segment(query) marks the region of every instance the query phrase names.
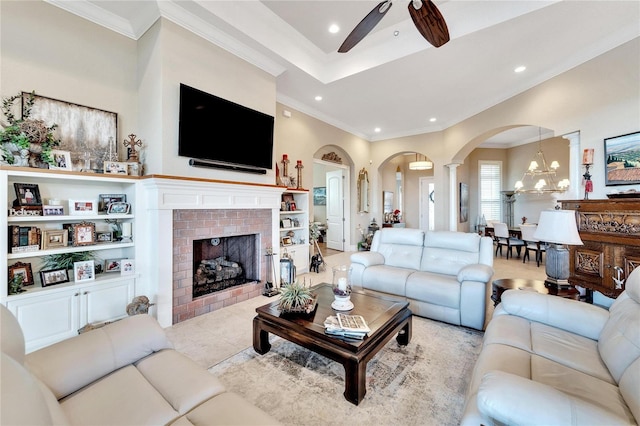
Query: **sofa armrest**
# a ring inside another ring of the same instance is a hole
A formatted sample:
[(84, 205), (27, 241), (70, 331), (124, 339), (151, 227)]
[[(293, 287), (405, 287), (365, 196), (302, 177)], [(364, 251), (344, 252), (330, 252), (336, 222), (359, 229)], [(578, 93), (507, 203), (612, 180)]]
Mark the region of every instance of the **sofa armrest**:
[(471, 264), (462, 268), (458, 273), (457, 278), (458, 282), (462, 283), (464, 281), (475, 281), (485, 283), (489, 282), (494, 272), (493, 268), (487, 265), (481, 264)]
[(512, 374), (499, 371), (490, 371), (483, 376), (478, 392), (477, 399), (478, 408), (483, 415), (494, 420), (499, 424), (518, 425), (536, 425), (605, 424), (633, 424), (633, 419), (621, 418), (610, 411), (564, 393), (550, 386)]
[(607, 310), (590, 304), (529, 291), (513, 290), (506, 290), (501, 297), (501, 305), (504, 312), (513, 315), (519, 316), (529, 320), (545, 324), (583, 336), (597, 341), (609, 315)]
[(31, 353), (26, 356), (26, 365), (35, 375), (51, 389), (58, 400), (124, 366), (131, 364), (155, 352), (172, 347), (164, 331), (153, 317), (145, 314), (128, 317), (98, 329), (87, 332)]
[(385, 258), (381, 253), (369, 251), (369, 252), (364, 251), (360, 252), (353, 253), (350, 257), (351, 262), (360, 264), (367, 267), (378, 265), (383, 265), (385, 262)]

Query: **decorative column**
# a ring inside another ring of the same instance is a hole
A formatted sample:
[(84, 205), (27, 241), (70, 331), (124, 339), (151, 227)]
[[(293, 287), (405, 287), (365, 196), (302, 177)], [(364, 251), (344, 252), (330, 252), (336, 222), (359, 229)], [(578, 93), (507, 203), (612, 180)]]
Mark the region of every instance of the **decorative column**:
[(563, 198), (577, 199), (581, 199), (581, 187), (580, 183), (582, 179), (581, 170), (581, 165), (582, 153), (580, 150), (580, 132), (578, 131), (563, 136), (564, 138), (569, 140), (570, 155), (569, 164), (570, 187), (566, 194), (563, 195)]
[(458, 212), (457, 203), (457, 196), (456, 192), (457, 186), (457, 167), (461, 164), (457, 163), (453, 163), (445, 165), (449, 168), (449, 231), (457, 231), (457, 216)]

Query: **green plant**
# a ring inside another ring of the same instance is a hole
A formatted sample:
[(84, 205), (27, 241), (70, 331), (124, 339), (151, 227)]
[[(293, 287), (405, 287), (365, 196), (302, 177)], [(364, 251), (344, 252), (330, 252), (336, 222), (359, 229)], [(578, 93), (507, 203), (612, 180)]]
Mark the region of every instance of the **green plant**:
[(77, 252), (54, 254), (43, 256), (43, 265), (42, 270), (59, 269), (73, 269), (75, 261), (76, 262), (92, 260), (96, 259), (94, 252), (90, 251), (83, 252)]
[(302, 284), (295, 282), (293, 283), (284, 285), (280, 290), (280, 295), (281, 295), (278, 306), (279, 310), (286, 312), (289, 311), (303, 311), (309, 304), (313, 302), (313, 296), (309, 287), (306, 287), (304, 283)]
[(24, 277), (23, 275), (14, 275), (14, 276), (9, 282), (9, 287), (8, 291), (9, 295), (18, 294), (24, 291), (22, 288), (22, 284)]

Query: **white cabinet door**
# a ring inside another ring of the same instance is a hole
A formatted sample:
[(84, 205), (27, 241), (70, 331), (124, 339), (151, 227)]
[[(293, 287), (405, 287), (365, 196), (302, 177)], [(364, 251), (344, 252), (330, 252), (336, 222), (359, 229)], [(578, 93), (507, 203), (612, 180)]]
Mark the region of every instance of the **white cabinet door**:
[(126, 280), (84, 289), (82, 292), (81, 327), (87, 324), (99, 323), (113, 320), (127, 316), (126, 307), (132, 300), (134, 292), (134, 284), (135, 280), (133, 278)]
[(79, 327), (79, 302), (80, 292), (76, 288), (67, 291), (16, 300), (8, 301), (6, 306), (17, 318), (24, 333), (27, 353), (76, 335)]
[(309, 260), (309, 245), (297, 245), (287, 251), (293, 260), (296, 267), (296, 274), (308, 272)]

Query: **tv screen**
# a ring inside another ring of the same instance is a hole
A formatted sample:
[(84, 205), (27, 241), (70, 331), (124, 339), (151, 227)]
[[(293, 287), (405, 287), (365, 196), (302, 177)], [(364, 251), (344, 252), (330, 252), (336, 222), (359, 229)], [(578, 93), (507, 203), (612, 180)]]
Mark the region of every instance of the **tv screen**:
[(251, 109), (197, 89), (181, 84), (180, 89), (179, 133), (179, 155), (196, 159), (266, 169), (272, 169), (274, 117)]

